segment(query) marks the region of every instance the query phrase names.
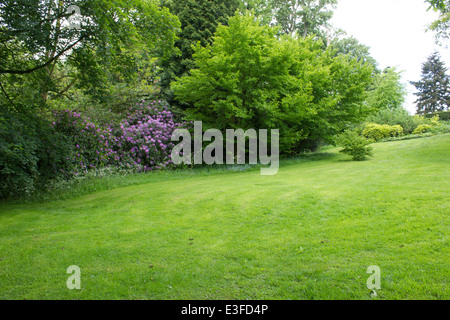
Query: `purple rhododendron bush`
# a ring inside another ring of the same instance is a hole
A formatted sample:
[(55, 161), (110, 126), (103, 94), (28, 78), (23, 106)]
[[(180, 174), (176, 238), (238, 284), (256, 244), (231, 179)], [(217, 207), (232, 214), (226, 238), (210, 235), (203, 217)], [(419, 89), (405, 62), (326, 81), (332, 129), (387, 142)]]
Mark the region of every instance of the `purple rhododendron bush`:
[(166, 168), (171, 166), (172, 162), (170, 158), (173, 145), (171, 141), (171, 136), (174, 130), (178, 128), (186, 127), (186, 123), (177, 122), (167, 103), (160, 101), (145, 102), (145, 101), (129, 109), (123, 120), (118, 123), (110, 123), (102, 125), (95, 124), (89, 117), (78, 112), (69, 110), (64, 110), (53, 113), (54, 119), (52, 125), (55, 130), (71, 137), (74, 148), (74, 152), (66, 157), (72, 165), (70, 168), (60, 168), (61, 172), (67, 175), (78, 175), (96, 169), (108, 167), (113, 167), (132, 170), (136, 172), (144, 172)]
[(175, 122), (173, 114), (168, 108), (168, 105), (159, 101), (153, 101), (148, 104), (142, 103), (133, 108), (130, 108), (128, 116), (120, 124), (119, 136), (117, 145), (119, 152), (118, 156), (115, 160), (121, 160), (141, 168), (145, 171), (164, 168), (169, 166), (173, 163), (170, 158), (172, 149), (174, 145), (171, 141), (171, 136), (175, 129), (183, 127), (187, 124)]

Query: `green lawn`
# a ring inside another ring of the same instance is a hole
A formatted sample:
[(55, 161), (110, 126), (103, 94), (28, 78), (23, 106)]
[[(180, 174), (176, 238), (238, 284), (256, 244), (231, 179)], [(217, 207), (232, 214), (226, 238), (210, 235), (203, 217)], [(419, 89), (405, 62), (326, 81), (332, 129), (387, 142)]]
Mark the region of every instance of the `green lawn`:
[[(421, 139), (373, 144), (375, 157), (369, 161), (353, 162), (333, 149), (312, 161), (294, 160), (284, 161), (277, 176), (261, 176), (257, 169), (241, 172), (216, 172), (192, 174), (177, 172), (161, 175), (156, 174), (142, 175), (143, 184), (99, 192), (71, 199), (44, 203), (4, 204), (0, 205), (0, 299), (305, 299), (373, 299), (366, 285), (368, 267), (375, 264), (381, 268), (381, 289), (375, 299), (450, 299), (450, 258), (449, 235), (450, 133)], [(81, 267), (81, 290), (68, 290), (66, 269), (72, 264)]]

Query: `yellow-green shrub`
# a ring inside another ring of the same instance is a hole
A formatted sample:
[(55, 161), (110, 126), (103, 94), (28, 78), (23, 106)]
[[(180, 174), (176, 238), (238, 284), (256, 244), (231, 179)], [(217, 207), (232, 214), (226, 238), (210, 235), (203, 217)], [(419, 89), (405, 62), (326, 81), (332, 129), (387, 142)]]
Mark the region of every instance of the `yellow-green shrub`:
[(397, 137), (402, 136), (404, 132), (403, 128), (399, 125), (393, 125), (395, 126), (390, 126), (389, 131), (390, 129), (390, 137)]
[(413, 132), (413, 134), (421, 134), (427, 132), (434, 127), (431, 125), (426, 124), (422, 124), (418, 126)]
[(440, 126), (440, 124), (439, 119), (440, 121), (439, 115), (437, 115), (433, 116), (430, 120), (431, 127), (432, 126)]
[(403, 128), (399, 125), (389, 126), (391, 125), (381, 125), (374, 123), (370, 123), (365, 126), (365, 127), (362, 133), (362, 135), (366, 138), (371, 139), (377, 141), (390, 137), (397, 137), (403, 135)]
[(336, 137), (336, 143), (343, 148), (340, 152), (348, 155), (352, 156), (354, 161), (362, 161), (369, 157), (373, 156), (372, 148), (368, 145), (372, 142), (361, 136), (355, 131), (346, 131), (340, 135)]

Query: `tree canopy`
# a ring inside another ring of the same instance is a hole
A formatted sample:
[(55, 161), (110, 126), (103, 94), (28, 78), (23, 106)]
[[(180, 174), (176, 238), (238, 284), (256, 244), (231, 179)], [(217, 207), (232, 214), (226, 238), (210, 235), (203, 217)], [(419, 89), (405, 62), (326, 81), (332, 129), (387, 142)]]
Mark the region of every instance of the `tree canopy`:
[(356, 38), (352, 36), (348, 37), (347, 36), (341, 37), (336, 35), (330, 42), (331, 49), (335, 50), (336, 54), (347, 55), (353, 58), (356, 58), (358, 62), (366, 63), (370, 64), (373, 69), (375, 73), (379, 73), (378, 66), (378, 62), (371, 56), (369, 47), (359, 42)]
[(333, 14), (332, 8), (337, 2), (337, 0), (272, 0), (271, 4), (274, 15), (274, 17), (284, 33), (291, 34), (296, 33), (303, 36), (314, 35), (322, 36), (324, 31), (323, 28), (329, 26), (328, 21), (332, 18)]
[(401, 81), (401, 72), (399, 72), (394, 68), (387, 67), (382, 73), (376, 74), (372, 89), (368, 91), (368, 97), (366, 101), (374, 112), (384, 109), (389, 109), (393, 110), (402, 108), (405, 101), (406, 94), (407, 94), (405, 86)]
[(372, 69), (370, 65), (361, 63), (347, 55), (334, 56), (332, 50), (323, 51), (321, 42), (309, 38), (277, 37), (277, 29), (261, 24), (260, 20), (249, 14), (233, 16), (229, 20), (229, 26), (219, 26), (212, 45), (205, 47), (198, 45), (193, 56), (196, 66), (189, 75), (178, 79), (171, 85), (178, 99), (190, 105), (187, 112), (191, 119), (201, 120), (209, 126), (219, 129), (234, 128), (280, 128), (282, 149), (287, 152), (301, 148), (303, 143), (311, 139), (325, 139), (338, 132), (347, 124), (363, 117), (366, 113), (363, 103), (366, 89), (371, 81)]
[[(103, 86), (102, 81), (105, 77), (105, 70), (126, 79), (131, 79), (138, 63), (137, 56), (146, 53), (156, 56), (168, 56), (172, 51), (176, 33), (179, 27), (179, 20), (166, 9), (159, 7), (157, 1), (129, 0), (73, 0), (69, 1), (31, 0), (4, 0), (0, 5), (0, 74), (5, 94), (10, 95), (9, 99), (19, 100), (23, 93), (15, 87), (16, 83), (27, 81), (37, 88), (38, 95), (29, 101), (34, 101), (39, 97), (46, 101), (49, 91), (60, 93), (66, 89), (60, 86), (62, 79), (70, 78), (73, 83), (75, 78), (80, 77), (82, 86), (98, 92)], [(68, 65), (63, 74), (58, 74), (58, 65), (61, 61)], [(78, 21), (76, 25), (70, 24), (70, 20), (76, 18)], [(37, 72), (41, 74), (25, 78), (20, 78)]]

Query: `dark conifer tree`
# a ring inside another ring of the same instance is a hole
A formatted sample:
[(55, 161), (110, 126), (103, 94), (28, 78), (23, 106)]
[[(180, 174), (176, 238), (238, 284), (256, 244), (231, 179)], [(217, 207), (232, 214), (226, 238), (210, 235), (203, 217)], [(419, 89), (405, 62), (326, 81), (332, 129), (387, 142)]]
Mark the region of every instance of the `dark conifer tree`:
[(180, 55), (173, 55), (168, 59), (161, 61), (161, 79), (160, 83), (163, 97), (171, 103), (180, 106), (174, 99), (170, 86), (170, 82), (181, 76), (185, 75), (195, 66), (192, 57), (193, 52), (192, 46), (200, 42), (201, 46), (206, 46), (212, 43), (212, 38), (219, 24), (226, 25), (229, 17), (232, 16), (242, 3), (238, 0), (166, 0), (162, 2), (163, 6), (169, 8), (170, 12), (178, 17), (181, 23), (181, 31), (178, 35), (178, 39), (174, 45), (180, 50)]
[(419, 92), (414, 93), (418, 98), (415, 103), (417, 104), (417, 114), (425, 114), (448, 110), (450, 103), (450, 78), (446, 73), (448, 69), (444, 66), (446, 65), (440, 59), (439, 52), (434, 52), (422, 66), (422, 79), (417, 82), (411, 82)]

